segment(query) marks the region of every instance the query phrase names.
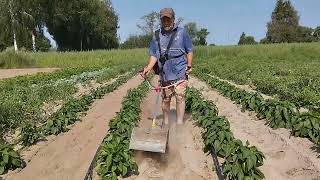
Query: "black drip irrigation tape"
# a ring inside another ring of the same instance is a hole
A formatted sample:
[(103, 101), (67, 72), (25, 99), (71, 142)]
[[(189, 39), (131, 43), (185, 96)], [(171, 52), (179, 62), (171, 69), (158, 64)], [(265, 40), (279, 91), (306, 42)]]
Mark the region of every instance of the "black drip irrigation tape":
[(211, 156), (212, 154), (213, 161), (215, 165), (215, 167), (217, 174), (219, 180), (224, 180), (224, 177), (222, 171), (222, 167), (221, 167), (219, 162), (218, 159), (217, 155), (214, 148), (211, 150)]
[(97, 149), (93, 158), (88, 169), (85, 177), (84, 180), (92, 180), (94, 165), (95, 164), (98, 153), (100, 150), (102, 146), (101, 145), (102, 144), (104, 140), (100, 143), (100, 144), (99, 148)]

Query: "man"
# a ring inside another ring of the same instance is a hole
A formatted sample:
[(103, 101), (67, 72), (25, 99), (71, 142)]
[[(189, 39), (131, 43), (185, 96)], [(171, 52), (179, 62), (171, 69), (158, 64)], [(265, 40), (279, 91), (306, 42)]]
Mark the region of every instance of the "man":
[[(175, 85), (178, 86), (173, 86), (168, 89), (163, 89), (162, 100), (162, 106), (164, 122), (167, 125), (169, 122), (169, 118), (170, 104), (172, 96), (175, 96), (176, 100), (176, 110), (177, 124), (179, 125), (183, 124), (183, 119), (185, 111), (185, 92), (187, 84), (187, 74), (192, 71), (192, 60), (193, 56), (192, 47), (192, 42), (188, 33), (184, 29), (179, 27), (175, 25), (175, 14), (172, 8), (165, 8), (160, 11), (161, 29), (156, 31), (151, 42), (149, 52), (150, 57), (148, 65), (144, 69), (143, 73), (148, 74), (152, 70), (154, 66), (158, 66), (160, 72), (159, 73), (161, 82), (161, 86), (167, 86), (179, 82), (183, 82)], [(169, 43), (172, 37), (172, 44)], [(171, 46), (168, 49), (168, 44)]]

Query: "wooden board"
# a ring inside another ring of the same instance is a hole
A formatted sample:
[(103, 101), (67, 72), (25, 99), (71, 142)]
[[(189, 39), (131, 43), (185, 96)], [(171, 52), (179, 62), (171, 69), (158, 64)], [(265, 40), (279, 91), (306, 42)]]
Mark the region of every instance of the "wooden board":
[(146, 151), (155, 152), (165, 153), (167, 144), (169, 131), (167, 127), (162, 129), (158, 128), (137, 128), (137, 127), (133, 129), (131, 136), (129, 148), (131, 149), (138, 150)]

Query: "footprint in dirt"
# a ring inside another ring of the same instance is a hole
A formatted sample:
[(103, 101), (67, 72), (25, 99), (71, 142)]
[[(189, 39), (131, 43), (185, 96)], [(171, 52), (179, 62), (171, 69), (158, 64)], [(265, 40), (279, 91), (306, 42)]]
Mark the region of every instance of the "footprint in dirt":
[(286, 154), (285, 151), (281, 150), (282, 151), (273, 152), (268, 154), (269, 156), (275, 159), (283, 159), (284, 158)]

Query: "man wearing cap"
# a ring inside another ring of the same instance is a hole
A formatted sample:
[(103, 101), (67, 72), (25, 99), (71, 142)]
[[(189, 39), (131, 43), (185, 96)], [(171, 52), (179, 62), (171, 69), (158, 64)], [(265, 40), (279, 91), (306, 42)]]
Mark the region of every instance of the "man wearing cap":
[(175, 96), (176, 100), (176, 110), (177, 124), (183, 124), (183, 119), (185, 111), (185, 92), (187, 84), (187, 74), (191, 72), (193, 53), (192, 46), (192, 42), (186, 30), (174, 24), (175, 18), (175, 14), (172, 8), (165, 8), (160, 11), (161, 28), (156, 31), (151, 42), (149, 50), (149, 54), (150, 56), (148, 65), (144, 69), (143, 73), (146, 74), (152, 70), (154, 66), (158, 66), (160, 78), (161, 86), (168, 86), (173, 84), (177, 85), (163, 90), (162, 99), (162, 106), (164, 122), (165, 124), (169, 124), (169, 118), (170, 104), (172, 96)]

